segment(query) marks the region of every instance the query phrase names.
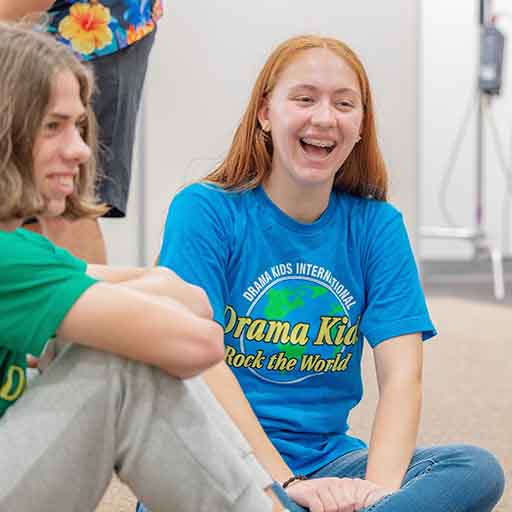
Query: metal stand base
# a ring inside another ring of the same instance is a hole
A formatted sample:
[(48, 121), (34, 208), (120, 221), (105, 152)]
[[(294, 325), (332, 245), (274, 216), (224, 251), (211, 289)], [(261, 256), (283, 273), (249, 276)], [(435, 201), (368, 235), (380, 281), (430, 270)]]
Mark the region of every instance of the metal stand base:
[(474, 260), (480, 260), (489, 257), (491, 262), (493, 277), (494, 295), (496, 299), (500, 301), (504, 299), (505, 293), (503, 266), (503, 258), (501, 250), (489, 244), (483, 231), (479, 231), (465, 228), (435, 227), (425, 227), (420, 229), (420, 235), (425, 238), (446, 239), (455, 239), (468, 240), (473, 244), (474, 250)]

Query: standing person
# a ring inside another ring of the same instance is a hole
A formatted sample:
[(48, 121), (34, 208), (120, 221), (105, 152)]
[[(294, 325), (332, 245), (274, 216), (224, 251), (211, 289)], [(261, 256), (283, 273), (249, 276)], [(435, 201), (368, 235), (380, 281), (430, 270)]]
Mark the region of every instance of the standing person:
[[(21, 228), (25, 217), (36, 216), (39, 220), (60, 216), (71, 219), (93, 218), (106, 210), (94, 200), (95, 157), (95, 124), (90, 103), (93, 84), (90, 72), (65, 47), (49, 37), (26, 28), (0, 24), (0, 292), (0, 461), (5, 470), (0, 474), (0, 509), (23, 512), (94, 511), (110, 481), (113, 471), (156, 511), (276, 511), (284, 509), (269, 489), (272, 482), (255, 458), (246, 442), (197, 375), (223, 358), (221, 328), (211, 320), (211, 308), (204, 292), (165, 269), (113, 268), (85, 263), (38, 234)], [(43, 374), (26, 382), (27, 355), (40, 356), (50, 336), (56, 334), (74, 342), (66, 347)]]
[[(154, 41), (158, 21), (163, 13), (162, 0), (22, 0), (14, 2), (10, 0), (0, 0), (0, 19), (12, 20), (29, 14), (48, 10), (48, 30), (60, 42), (71, 47), (81, 60), (91, 62), (96, 78), (97, 91), (94, 97), (93, 105), (99, 126), (99, 136), (101, 144), (100, 163), (102, 178), (99, 183), (98, 193), (101, 200), (109, 206), (105, 217), (125, 217), (129, 192), (136, 121), (149, 57)], [(42, 221), (41, 230), (58, 245), (67, 248), (75, 255), (92, 263), (106, 263), (107, 258), (105, 242), (97, 219), (80, 219), (70, 223), (61, 217)]]
[[(466, 444), (416, 449), (422, 389), (422, 342), (435, 336), (401, 214), (387, 202), (387, 173), (377, 142), (370, 85), (362, 63), (350, 48), (336, 39), (305, 35), (287, 40), (272, 53), (259, 74), (247, 108), (224, 161), (200, 183), (190, 185), (178, 193), (170, 205), (159, 262), (189, 282), (204, 287), (212, 304), (215, 320), (224, 328), (225, 362), (207, 371), (204, 379), (252, 445), (260, 461), (297, 504), (289, 510), (318, 512), (365, 510), (378, 512), (491, 511), (503, 492), (503, 471), (492, 454)], [(380, 393), (369, 445), (348, 433), (348, 415), (362, 398), (361, 359), (365, 337), (372, 348)]]

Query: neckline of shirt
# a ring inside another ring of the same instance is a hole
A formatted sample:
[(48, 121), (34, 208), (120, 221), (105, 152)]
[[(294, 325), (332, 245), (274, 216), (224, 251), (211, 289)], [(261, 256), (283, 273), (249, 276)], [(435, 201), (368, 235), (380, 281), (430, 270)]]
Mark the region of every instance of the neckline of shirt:
[(332, 217), (335, 209), (335, 191), (330, 194), (328, 206), (317, 220), (311, 223), (303, 223), (291, 217), (278, 207), (269, 197), (261, 185), (252, 190), (256, 197), (267, 210), (270, 215), (268, 218), (277, 222), (284, 227), (293, 231), (305, 234), (316, 234), (322, 230)]

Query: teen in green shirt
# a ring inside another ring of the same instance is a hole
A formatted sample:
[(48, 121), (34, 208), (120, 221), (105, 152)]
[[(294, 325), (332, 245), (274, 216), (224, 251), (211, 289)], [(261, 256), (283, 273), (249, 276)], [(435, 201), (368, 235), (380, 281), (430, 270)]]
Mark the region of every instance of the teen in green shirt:
[[(24, 218), (63, 215), (69, 219), (96, 217), (105, 211), (94, 202), (95, 150), (95, 126), (90, 107), (92, 79), (87, 69), (63, 46), (47, 36), (19, 26), (0, 24), (0, 287), (0, 465), (0, 510), (33, 511), (94, 510), (109, 483), (113, 470), (155, 511), (267, 511), (284, 509), (269, 489), (272, 480), (256, 461), (249, 447), (197, 375), (223, 358), (222, 328), (211, 319), (211, 308), (203, 291), (186, 283), (166, 269), (113, 268), (86, 264), (41, 236), (21, 229)], [(41, 375), (26, 383), (27, 356), (39, 357), (53, 334), (71, 342)]]

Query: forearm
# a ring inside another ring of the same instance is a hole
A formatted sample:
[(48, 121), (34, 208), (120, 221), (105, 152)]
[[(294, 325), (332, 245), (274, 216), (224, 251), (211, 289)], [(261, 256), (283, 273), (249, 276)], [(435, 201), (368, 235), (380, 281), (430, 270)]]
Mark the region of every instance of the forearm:
[(158, 367), (175, 377), (184, 378), (195, 376), (220, 361), (223, 356), (222, 328), (214, 321), (197, 317), (186, 307), (170, 298), (153, 296), (120, 286), (100, 282), (86, 290), (74, 304), (60, 325), (57, 334), (68, 340)]
[(92, 264), (87, 264), (87, 274), (96, 279), (113, 284), (116, 283), (120, 283), (139, 279), (148, 273), (152, 268), (141, 267), (100, 265)]
[(204, 318), (211, 318), (212, 314), (211, 307), (204, 291), (198, 287), (188, 284), (173, 272), (165, 267), (151, 267), (147, 268), (135, 267), (114, 267), (98, 265), (88, 265), (87, 274), (104, 282), (113, 283), (151, 295), (169, 297), (181, 303), (194, 313)]
[(236, 378), (224, 361), (204, 372), (203, 377), (217, 399), (248, 441), (252, 448), (258, 460), (275, 480), (281, 483), (288, 479), (293, 474), (265, 433), (244, 394)]
[(0, 0), (0, 20), (16, 20), (30, 14), (45, 11), (53, 4), (53, 0)]
[(416, 378), (395, 383), (390, 382), (382, 389), (376, 412), (370, 441), (366, 479), (392, 490), (399, 489), (415, 448), (419, 423), (421, 404), (421, 381)]

